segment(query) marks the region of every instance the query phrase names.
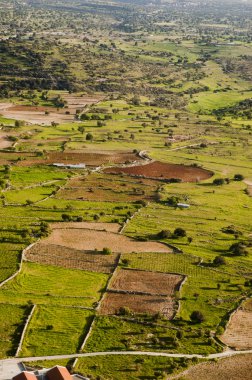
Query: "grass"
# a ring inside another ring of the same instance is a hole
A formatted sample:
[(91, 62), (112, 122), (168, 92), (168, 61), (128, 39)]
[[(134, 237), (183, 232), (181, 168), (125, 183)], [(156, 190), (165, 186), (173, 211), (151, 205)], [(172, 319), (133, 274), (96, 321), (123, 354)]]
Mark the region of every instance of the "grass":
[[(157, 351), (175, 353), (209, 354), (221, 350), (221, 347), (209, 340), (209, 331), (206, 327), (198, 325), (187, 325), (179, 320), (175, 323), (165, 320), (157, 319), (150, 316), (132, 317), (115, 317), (99, 316), (96, 317), (92, 332), (85, 346), (84, 352), (121, 351)], [(181, 332), (180, 339), (177, 338), (177, 331)]]
[(178, 315), (188, 322), (190, 319), (190, 314), (195, 310), (201, 310), (205, 317), (205, 322), (201, 325), (214, 329), (221, 321), (225, 319), (229, 312), (239, 301), (243, 291), (239, 285), (244, 285), (244, 280), (238, 277), (233, 277), (221, 271), (216, 271), (207, 267), (198, 267), (198, 259), (186, 255), (178, 254), (146, 254), (131, 254), (123, 255), (123, 259), (129, 260), (130, 267), (140, 269), (184, 274), (188, 276), (186, 281), (182, 288), (180, 296), (181, 309)]
[(21, 305), (14, 305), (10, 304), (0, 303), (0, 323), (1, 327), (0, 334), (0, 357), (14, 356), (16, 352), (25, 322), (26, 318), (30, 311), (32, 307), (27, 307), (27, 305), (19, 306)]
[(102, 380), (120, 380), (153, 379), (164, 378), (175, 371), (180, 371), (186, 368), (192, 362), (187, 360), (145, 356), (130, 355), (120, 356), (111, 356), (90, 358), (83, 358), (79, 359), (75, 368), (74, 371), (90, 378), (98, 378)]
[(35, 310), (26, 333), (21, 353), (20, 355), (24, 357), (35, 356), (55, 355), (62, 354), (72, 354), (78, 351), (82, 343), (91, 323), (93, 314), (91, 311), (75, 308), (48, 306), (39, 305)]
[(58, 267), (34, 264), (25, 262), (19, 275), (3, 287), (0, 292), (0, 298), (1, 302), (14, 302), (21, 305), (25, 305), (29, 300), (32, 304), (51, 305), (60, 305), (77, 306), (92, 307), (93, 303), (99, 300), (109, 277), (105, 274), (66, 269)]

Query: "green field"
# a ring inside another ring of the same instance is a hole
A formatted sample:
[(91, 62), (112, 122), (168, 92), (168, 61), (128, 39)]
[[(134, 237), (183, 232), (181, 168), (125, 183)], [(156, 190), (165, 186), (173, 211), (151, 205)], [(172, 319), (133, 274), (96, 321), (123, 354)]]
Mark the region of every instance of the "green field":
[(14, 302), (21, 305), (31, 301), (32, 304), (51, 305), (62, 305), (75, 306), (92, 307), (93, 303), (99, 300), (108, 280), (108, 276), (101, 273), (95, 273), (66, 269), (58, 267), (42, 265), (31, 263), (24, 263), (20, 274), (14, 279), (6, 284), (0, 291), (0, 300), (3, 302)]
[(34, 313), (28, 329), (26, 333), (24, 341), (20, 355), (24, 357), (28, 357), (32, 355), (38, 356), (64, 354), (72, 354), (78, 351), (84, 339), (92, 320), (92, 312), (90, 311), (78, 308), (38, 305)]

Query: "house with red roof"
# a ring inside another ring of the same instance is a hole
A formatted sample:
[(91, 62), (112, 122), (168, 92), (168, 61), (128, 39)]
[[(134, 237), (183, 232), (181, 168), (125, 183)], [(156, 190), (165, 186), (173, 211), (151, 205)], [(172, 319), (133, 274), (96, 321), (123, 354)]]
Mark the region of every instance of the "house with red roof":
[(62, 366), (55, 366), (46, 373), (46, 376), (48, 380), (73, 380), (73, 377), (72, 377), (67, 369), (68, 368), (66, 368)]
[(19, 374), (12, 378), (14, 379), (11, 380), (37, 380), (37, 378), (34, 373), (25, 371)]

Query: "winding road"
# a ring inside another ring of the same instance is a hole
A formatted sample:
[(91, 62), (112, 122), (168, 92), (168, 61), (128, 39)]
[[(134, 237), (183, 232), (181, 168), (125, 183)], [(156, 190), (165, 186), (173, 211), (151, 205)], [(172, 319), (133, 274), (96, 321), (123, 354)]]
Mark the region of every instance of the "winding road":
[(29, 362), (51, 360), (60, 360), (77, 358), (94, 357), (100, 356), (119, 355), (133, 355), (154, 356), (174, 358), (188, 358), (188, 359), (196, 357), (202, 359), (215, 359), (228, 357), (237, 355), (246, 354), (252, 354), (252, 350), (236, 351), (230, 349), (221, 353), (211, 354), (207, 356), (198, 354), (181, 354), (183, 353), (174, 354), (161, 352), (124, 351), (100, 352), (85, 353), (64, 355), (46, 356), (34, 357), (16, 358), (12, 358), (0, 360), (0, 380), (8, 380), (22, 371), (23, 368), (22, 363)]

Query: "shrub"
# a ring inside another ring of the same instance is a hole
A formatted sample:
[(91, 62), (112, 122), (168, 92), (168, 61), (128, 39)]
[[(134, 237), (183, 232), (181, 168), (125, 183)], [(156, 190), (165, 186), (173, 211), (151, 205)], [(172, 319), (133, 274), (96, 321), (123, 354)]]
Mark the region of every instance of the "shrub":
[(63, 221), (66, 222), (71, 221), (71, 216), (68, 214), (62, 214), (62, 216), (61, 216)]
[(193, 311), (190, 316), (191, 321), (194, 323), (202, 323), (205, 319), (201, 311)]
[(184, 237), (186, 236), (186, 232), (185, 229), (184, 229), (180, 227), (176, 228), (174, 231), (174, 235), (177, 237)]
[(110, 248), (106, 247), (104, 247), (102, 251), (102, 253), (106, 255), (110, 255), (112, 252)]
[(245, 177), (241, 174), (235, 174), (234, 177), (234, 181), (240, 181), (244, 180)]
[(221, 256), (216, 256), (214, 260), (213, 259), (213, 264), (216, 266), (225, 265), (226, 263), (225, 258)]
[(239, 242), (232, 244), (229, 249), (229, 251), (233, 253), (236, 256), (246, 256), (248, 255), (248, 251), (246, 249), (246, 244), (243, 242)]
[(224, 184), (225, 182), (226, 181), (222, 178), (217, 178), (213, 180), (213, 184), (216, 186), (220, 186)]
[(91, 133), (87, 133), (86, 138), (87, 141), (92, 141), (93, 139), (93, 135)]
[(169, 230), (164, 230), (160, 231), (157, 235), (158, 238), (162, 239), (171, 238), (172, 234)]

